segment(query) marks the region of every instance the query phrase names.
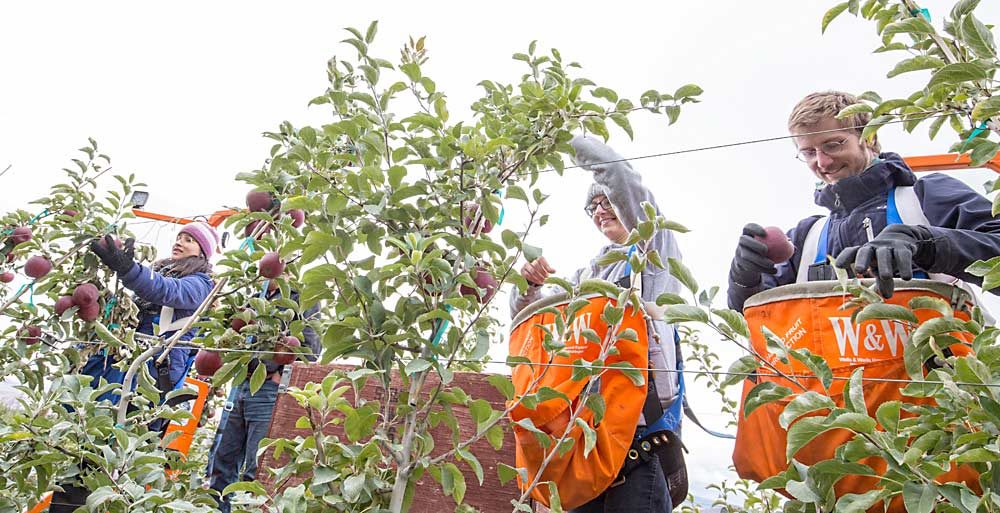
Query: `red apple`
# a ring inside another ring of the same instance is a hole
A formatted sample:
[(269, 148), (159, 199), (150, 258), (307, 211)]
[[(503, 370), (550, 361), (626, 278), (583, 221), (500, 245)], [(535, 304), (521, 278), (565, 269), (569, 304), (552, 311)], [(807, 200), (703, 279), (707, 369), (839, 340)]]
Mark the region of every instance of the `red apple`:
[(54, 307), (54, 311), (57, 316), (61, 316), (69, 309), (77, 305), (76, 304), (72, 296), (61, 296), (55, 303)]
[[(245, 237), (250, 237), (260, 223), (264, 222), (259, 220), (255, 220), (248, 224), (244, 231)], [(272, 223), (268, 223), (266, 227), (258, 234), (257, 238), (258, 240), (265, 234), (271, 231), (273, 227)]]
[(239, 334), (246, 326), (255, 324), (255, 321), (252, 319), (248, 321), (244, 321), (242, 318), (234, 317), (231, 321), (231, 328)]
[(297, 228), (301, 227), (304, 223), (305, 219), (305, 214), (304, 210), (300, 209), (292, 209), (287, 212), (287, 215), (293, 219), (292, 223), (293, 227)]
[(90, 283), (85, 283), (76, 287), (72, 295), (72, 298), (75, 305), (82, 307), (96, 302), (99, 296), (99, 292), (96, 286)]
[(12, 252), (11, 252), (6, 255), (6, 262), (8, 262), (9, 263), (14, 261), (15, 259), (15, 254)]
[(25, 274), (34, 279), (40, 279), (49, 273), (52, 268), (52, 263), (46, 257), (37, 255), (29, 258), (25, 264), (24, 269)]
[(475, 232), (477, 228), (481, 228), (480, 233), (490, 233), (493, 228), (493, 223), (483, 215), (480, 212), (480, 207), (477, 205), (473, 205), (465, 208), (463, 223), (466, 229), (471, 232)]
[(274, 279), (281, 275), (285, 268), (285, 263), (281, 261), (280, 256), (277, 252), (269, 252), (261, 258), (258, 264), (260, 277), (261, 276), (268, 279)]
[(273, 208), (275, 200), (271, 193), (264, 191), (252, 191), (246, 194), (246, 204), (249, 210), (255, 212), (261, 212), (270, 210)]
[(8, 271), (1, 274), (0, 275), (0, 283), (9, 283), (13, 281), (15, 277), (14, 273)]
[(41, 327), (30, 325), (22, 328), (19, 333), (22, 341), (27, 345), (32, 345), (38, 343), (42, 334)]
[(767, 257), (776, 264), (779, 264), (787, 261), (792, 257), (795, 248), (784, 232), (779, 227), (770, 226), (765, 228), (766, 236), (762, 238), (754, 237), (767, 245)]
[(293, 336), (286, 336), (282, 341), (275, 345), (275, 353), (272, 358), (275, 363), (281, 365), (285, 365), (290, 364), (295, 361), (297, 352), (286, 350), (302, 346), (298, 338)]
[(96, 320), (100, 316), (101, 310), (100, 303), (95, 301), (94, 303), (79, 306), (79, 310), (77, 312), (77, 317), (86, 322), (90, 322)]
[(11, 237), (14, 244), (19, 244), (27, 242), (32, 239), (32, 232), (31, 227), (19, 227), (13, 230)]
[(63, 215), (71, 218), (75, 217), (80, 213), (76, 210), (70, 209), (64, 209), (62, 213)]
[(223, 364), (221, 356), (219, 352), (203, 349), (196, 354), (194, 365), (198, 375), (203, 376), (211, 377), (221, 368)]
[(485, 294), (479, 291), (465, 285), (460, 286), (460, 295), (473, 295), (477, 297), (481, 303), (489, 301), (495, 293), (498, 286), (496, 279), (482, 266), (477, 266), (474, 272), (474, 281), (479, 289), (486, 289)]

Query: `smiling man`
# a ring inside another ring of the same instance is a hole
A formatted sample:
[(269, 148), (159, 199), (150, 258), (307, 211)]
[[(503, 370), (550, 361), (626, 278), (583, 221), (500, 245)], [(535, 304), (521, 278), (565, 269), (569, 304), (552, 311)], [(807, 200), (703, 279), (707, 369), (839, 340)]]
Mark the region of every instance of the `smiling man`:
[[(979, 285), (982, 280), (964, 271), (971, 263), (1000, 255), (1000, 222), (991, 215), (991, 201), (952, 177), (936, 173), (918, 179), (898, 154), (888, 152), (882, 153), (877, 138), (867, 142), (861, 136), (863, 128), (870, 120), (870, 113), (859, 113), (839, 120), (836, 116), (841, 110), (860, 101), (846, 93), (830, 91), (810, 94), (796, 105), (789, 118), (788, 127), (796, 143), (797, 156), (820, 181), (815, 192), (815, 203), (829, 210), (829, 216), (813, 216), (802, 220), (787, 234), (796, 249), (789, 261), (773, 263), (766, 256), (767, 247), (755, 238), (764, 236), (763, 228), (753, 222), (744, 227), (730, 271), (728, 297), (730, 307), (741, 311), (747, 298), (763, 290), (791, 283), (835, 278), (826, 256), (836, 255), (836, 266), (849, 269), (858, 274), (877, 277), (879, 291), (887, 298), (893, 294), (893, 277), (908, 279), (932, 273), (932, 278), (952, 281), (961, 280)], [(904, 224), (903, 217), (922, 217), (920, 224)]]

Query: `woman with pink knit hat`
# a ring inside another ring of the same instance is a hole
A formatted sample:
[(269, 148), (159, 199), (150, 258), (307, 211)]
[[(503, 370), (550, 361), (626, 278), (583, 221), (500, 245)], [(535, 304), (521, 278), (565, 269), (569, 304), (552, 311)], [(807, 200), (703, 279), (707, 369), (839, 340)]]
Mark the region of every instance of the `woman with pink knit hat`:
[[(116, 273), (124, 286), (133, 291), (134, 301), (140, 309), (137, 333), (169, 338), (182, 328), (206, 298), (213, 287), (210, 259), (217, 251), (219, 237), (212, 227), (202, 222), (194, 222), (184, 226), (177, 235), (169, 258), (160, 260), (147, 267), (134, 261), (134, 239), (129, 239), (119, 248), (111, 235), (107, 235), (103, 240), (95, 239), (91, 244), (90, 249), (106, 265)], [(162, 400), (186, 375), (193, 360), (193, 350), (174, 347), (162, 365), (155, 366), (156, 356), (149, 363), (151, 373), (156, 379)], [(88, 358), (80, 373), (94, 377), (91, 387), (100, 387), (102, 379), (109, 383), (123, 383), (124, 372), (114, 366), (118, 356), (105, 350)], [(90, 490), (76, 482), (60, 484), (64, 491), (54, 493), (49, 513), (69, 513), (86, 504)], [(117, 403), (120, 397), (118, 391), (102, 394), (98, 399)], [(159, 419), (149, 426), (152, 431), (166, 428), (166, 423)], [(180, 340), (189, 340), (194, 337), (196, 330), (192, 329), (184, 333)]]
[[(182, 328), (208, 295), (213, 286), (210, 258), (217, 252), (219, 237), (212, 227), (202, 222), (193, 222), (183, 226), (176, 238), (169, 257), (155, 262), (148, 268), (134, 261), (134, 239), (128, 239), (120, 249), (108, 235), (104, 241), (95, 240), (91, 245), (91, 250), (104, 264), (117, 273), (123, 285), (134, 292), (134, 301), (140, 309), (137, 333), (169, 338)], [(163, 395), (173, 389), (185, 377), (194, 354), (186, 348), (173, 348), (161, 368), (150, 368)], [(109, 382), (122, 382), (123, 372), (113, 367), (114, 359), (106, 356), (94, 356), (85, 366), (83, 372), (98, 378), (102, 377)], [(189, 340), (194, 337), (196, 329), (189, 329), (179, 340)], [(100, 397), (117, 403), (118, 393), (108, 393)]]

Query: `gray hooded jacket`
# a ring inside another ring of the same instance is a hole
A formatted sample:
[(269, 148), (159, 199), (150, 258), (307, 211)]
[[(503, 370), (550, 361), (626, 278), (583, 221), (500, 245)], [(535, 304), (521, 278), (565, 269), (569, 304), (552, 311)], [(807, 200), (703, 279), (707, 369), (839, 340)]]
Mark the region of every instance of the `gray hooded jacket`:
[[(598, 194), (605, 194), (612, 204), (619, 219), (628, 231), (647, 218), (640, 205), (646, 200), (655, 207), (658, 215), (661, 211), (651, 191), (642, 184), (641, 177), (624, 158), (608, 146), (593, 138), (577, 136), (570, 142), (576, 151), (575, 162), (584, 169), (593, 172), (594, 184), (588, 198), (588, 202)], [(662, 321), (653, 321), (653, 328), (659, 336), (659, 342), (652, 338), (648, 341), (650, 367), (658, 369), (676, 369), (678, 356), (674, 340), (674, 327)], [(618, 244), (610, 244), (603, 247), (588, 267), (578, 269), (569, 280), (575, 284), (586, 278), (600, 278), (614, 283), (625, 276), (626, 261), (618, 261), (608, 265), (597, 265), (597, 259), (611, 251), (628, 251), (629, 247)], [(642, 299), (651, 302), (664, 292), (679, 293), (682, 285), (667, 270), (648, 265), (642, 273)], [(637, 247), (639, 251), (657, 250), (665, 266), (668, 258), (682, 258), (672, 231), (659, 230), (645, 247)], [(654, 372), (654, 380), (661, 403), (665, 408), (676, 397), (678, 390), (677, 374), (673, 372)], [(557, 291), (548, 287), (530, 286), (524, 294), (512, 294), (510, 299), (511, 315), (515, 316), (528, 305)], [(646, 425), (641, 419), (639, 425)]]

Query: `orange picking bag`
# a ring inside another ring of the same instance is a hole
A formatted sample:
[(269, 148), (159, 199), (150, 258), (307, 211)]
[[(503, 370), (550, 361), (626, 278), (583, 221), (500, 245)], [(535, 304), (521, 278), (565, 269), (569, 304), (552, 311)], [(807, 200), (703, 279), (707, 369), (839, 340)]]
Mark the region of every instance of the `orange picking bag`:
[[(825, 359), (835, 378), (827, 394), (840, 406), (844, 405), (843, 389), (847, 379), (857, 367), (864, 367), (863, 377), (909, 380), (903, 359), (903, 343), (909, 336), (903, 324), (885, 320), (875, 320), (854, 324), (851, 319), (851, 311), (839, 309), (846, 299), (836, 281), (819, 281), (778, 287), (753, 296), (746, 302), (744, 313), (750, 332), (753, 349), (783, 373), (808, 376), (812, 373), (801, 363), (791, 359), (785, 365), (768, 353), (761, 328), (765, 326), (782, 339), (790, 349), (805, 349)], [(739, 418), (733, 461), (740, 477), (760, 482), (786, 470), (786, 432), (778, 422), (779, 415), (797, 395), (759, 407), (748, 416)], [(973, 303), (970, 295), (962, 289), (942, 282), (915, 279), (908, 281), (897, 280), (895, 294), (885, 302), (906, 306), (913, 297), (928, 296), (945, 300), (953, 307), (957, 318), (968, 320)], [(808, 465), (833, 458), (836, 448), (850, 440), (854, 434), (847, 430), (837, 429), (821, 434), (794, 454), (795, 459)], [(865, 381), (863, 386), (866, 405), (872, 418), (881, 403), (897, 400), (913, 404), (933, 404), (933, 399), (905, 397), (899, 391), (906, 383)], [(861, 494), (875, 487), (879, 481), (876, 477), (846, 476), (834, 486), (837, 497), (850, 493)], [(974, 490), (978, 490), (978, 473), (969, 466), (961, 465), (936, 478), (938, 482), (963, 481)], [(881, 458), (869, 457), (858, 461), (871, 467), (880, 475), (885, 473), (888, 464)], [(755, 376), (756, 381), (766, 380), (797, 390), (796, 385), (781, 377)], [(941, 315), (934, 311), (922, 309), (914, 311), (921, 322)], [(816, 379), (799, 379), (809, 389), (824, 394), (822, 386)], [(960, 356), (971, 353), (970, 346), (957, 344), (950, 347), (953, 354)], [(886, 511), (904, 513), (903, 501), (897, 496)], [(740, 412), (748, 393), (757, 384), (749, 379), (744, 381)], [(763, 374), (774, 374), (769, 368), (759, 368)]]
[[(632, 442), (646, 396), (646, 385), (636, 384), (620, 370), (608, 369), (598, 379), (590, 393), (600, 393), (607, 408), (601, 422), (595, 426), (593, 412), (585, 408), (579, 417), (596, 431), (596, 443), (592, 451), (584, 456), (583, 428), (574, 425), (568, 437), (574, 440), (573, 448), (564, 455), (555, 454), (538, 477), (542, 461), (555, 449), (555, 442), (565, 431), (570, 415), (569, 405), (563, 399), (552, 399), (540, 403), (532, 410), (520, 404), (509, 415), (514, 422), (529, 418), (536, 427), (553, 437), (553, 442), (547, 450), (539, 442), (534, 433), (518, 425), (513, 424), (516, 446), (516, 467), (527, 469), (527, 482), (519, 481), (524, 490), (537, 478), (540, 484), (551, 480), (557, 486), (562, 507), (570, 509), (583, 505), (604, 492), (616, 478)], [(615, 300), (600, 296), (588, 298), (589, 304), (579, 311), (569, 330), (574, 334), (565, 342), (567, 355), (563, 356), (546, 351), (542, 344), (546, 333), (540, 326), (547, 326), (555, 333), (555, 314), (538, 312), (547, 307), (554, 307), (562, 313), (572, 298), (562, 294), (534, 302), (513, 319), (509, 355), (527, 357), (531, 362), (516, 365), (511, 373), (516, 398), (533, 393), (546, 386), (564, 393), (576, 406), (587, 399), (581, 396), (588, 380), (572, 381), (573, 365), (596, 360), (601, 352), (601, 346), (581, 336), (582, 329), (590, 328), (603, 341), (609, 328), (601, 318), (605, 305)], [(642, 314), (628, 306), (618, 333), (630, 328), (637, 333), (638, 343), (624, 340), (616, 342), (617, 354), (609, 355), (604, 364), (610, 366), (620, 362), (628, 362), (637, 369), (648, 368), (648, 330)], [(549, 507), (549, 486), (539, 485), (532, 492), (531, 497)]]

